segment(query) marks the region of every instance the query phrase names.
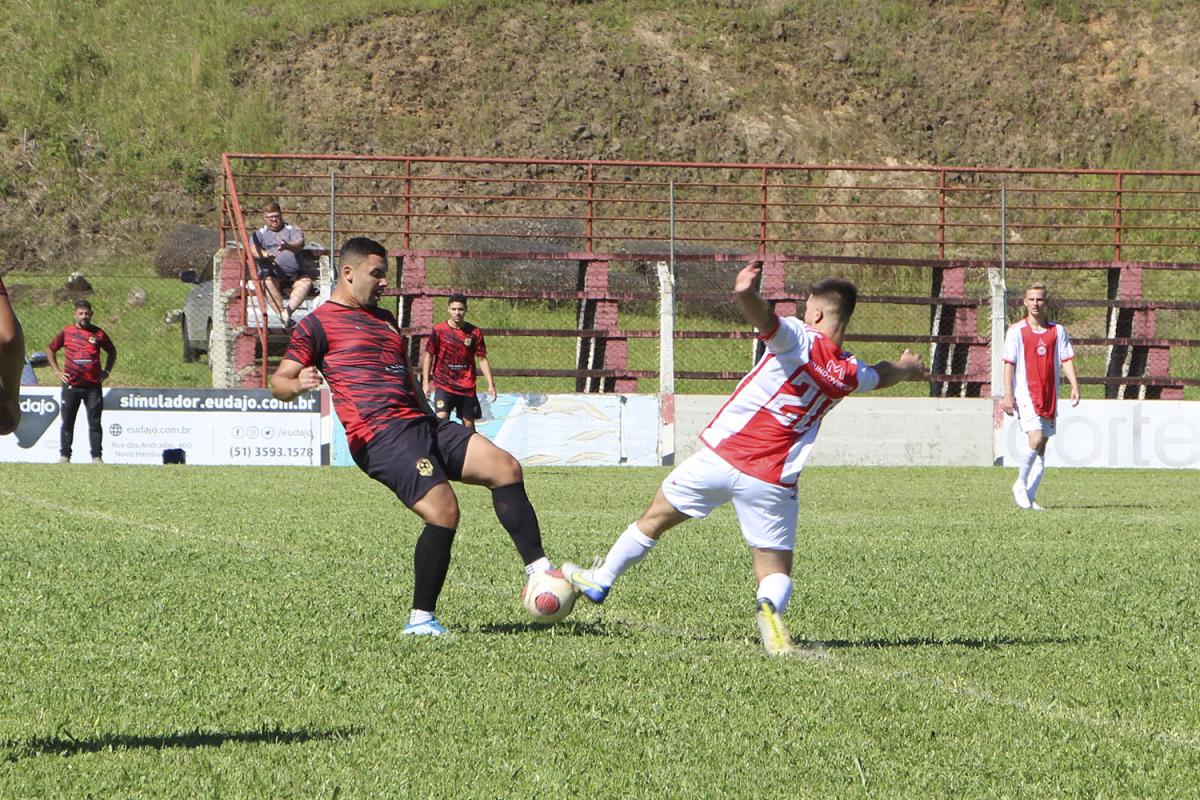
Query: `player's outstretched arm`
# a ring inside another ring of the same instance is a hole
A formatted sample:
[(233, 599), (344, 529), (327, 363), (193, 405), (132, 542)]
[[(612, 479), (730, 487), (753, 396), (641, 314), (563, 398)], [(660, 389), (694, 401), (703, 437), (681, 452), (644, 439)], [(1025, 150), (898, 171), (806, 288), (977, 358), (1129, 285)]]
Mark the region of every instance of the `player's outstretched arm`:
[(1003, 394), (1001, 404), (1002, 411), (1007, 415), (1012, 416), (1015, 412), (1015, 398), (1014, 393), (1015, 369), (1015, 365), (1006, 361), (1003, 368)]
[(881, 361), (872, 366), (879, 376), (879, 383), (877, 389), (887, 388), (904, 381), (919, 381), (927, 378), (927, 371), (922, 359), (919, 355), (905, 348), (898, 361)]
[(1062, 373), (1067, 380), (1071, 387), (1070, 396), (1070, 402), (1073, 407), (1077, 406), (1080, 400), (1080, 393), (1078, 381), (1073, 359), (1062, 363)]
[(304, 366), (295, 360), (284, 358), (272, 376), (270, 382), (271, 392), (276, 399), (286, 402), (292, 401), (308, 390), (318, 387), (323, 382), (320, 373), (315, 366)]
[(763, 262), (756, 260), (748, 263), (738, 274), (735, 280), (734, 293), (746, 319), (761, 332), (770, 331), (775, 325), (775, 315), (771, 307), (758, 291), (762, 276)]
[(20, 381), (24, 363), (24, 341), (22, 329), (12, 309), (8, 296), (3, 290), (3, 281), (0, 279), (0, 436), (13, 432), (19, 422), (21, 413), (19, 403)]

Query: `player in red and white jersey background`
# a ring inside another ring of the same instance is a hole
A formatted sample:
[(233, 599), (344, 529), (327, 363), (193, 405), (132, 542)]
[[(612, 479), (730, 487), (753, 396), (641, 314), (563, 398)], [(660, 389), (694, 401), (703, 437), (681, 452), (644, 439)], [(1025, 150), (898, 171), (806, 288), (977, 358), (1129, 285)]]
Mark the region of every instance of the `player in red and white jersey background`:
[(1026, 288), (1023, 302), (1027, 313), (1023, 319), (1008, 328), (1003, 348), (1004, 374), (1002, 409), (1009, 416), (1016, 413), (1020, 430), (1027, 434), (1027, 446), (1017, 450), (1018, 474), (1012, 489), (1015, 502), (1021, 508), (1043, 510), (1035, 499), (1044, 471), (1044, 455), (1049, 438), (1056, 432), (1057, 402), (1061, 377), (1065, 375), (1071, 387), (1070, 404), (1077, 407), (1080, 398), (1072, 345), (1065, 327), (1046, 318), (1047, 289), (1043, 283), (1034, 283)]
[(812, 284), (803, 319), (778, 316), (758, 291), (763, 262), (754, 260), (735, 277), (734, 294), (746, 319), (759, 331), (767, 352), (743, 379), (700, 436), (705, 447), (671, 471), (646, 511), (620, 535), (606, 556), (588, 571), (566, 562), (561, 570), (591, 602), (603, 602), (615, 580), (648, 553), (665, 531), (689, 519), (707, 517), (716, 507), (732, 501), (745, 540), (750, 547), (756, 582), (756, 615), (765, 650), (772, 656), (792, 652), (791, 640), (782, 619), (792, 592), (791, 573), (798, 512), (797, 480), (826, 413), (846, 395), (925, 378), (925, 368), (920, 357), (906, 349), (898, 360), (868, 365), (841, 348), (857, 299), (857, 288), (848, 280), (830, 277)]

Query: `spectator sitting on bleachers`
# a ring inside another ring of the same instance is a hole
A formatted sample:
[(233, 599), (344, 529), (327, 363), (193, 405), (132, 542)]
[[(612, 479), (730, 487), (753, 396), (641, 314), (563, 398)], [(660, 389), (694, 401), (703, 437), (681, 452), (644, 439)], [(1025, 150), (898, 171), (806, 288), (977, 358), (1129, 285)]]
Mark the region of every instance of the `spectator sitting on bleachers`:
[[(299, 227), (286, 223), (279, 203), (271, 202), (264, 209), (264, 225), (251, 236), (250, 249), (256, 263), (259, 279), (263, 281), (268, 301), (278, 314), (285, 327), (291, 325), (291, 315), (308, 298), (319, 269), (304, 252), (305, 240), (303, 232)], [(284, 301), (283, 292), (289, 292), (288, 300)]]

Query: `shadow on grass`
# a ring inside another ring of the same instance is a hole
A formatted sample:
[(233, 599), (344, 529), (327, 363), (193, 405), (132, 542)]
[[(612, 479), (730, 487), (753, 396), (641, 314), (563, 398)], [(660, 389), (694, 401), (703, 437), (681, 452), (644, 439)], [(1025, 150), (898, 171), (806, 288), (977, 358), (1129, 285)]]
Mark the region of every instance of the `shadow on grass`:
[(531, 622), (492, 624), (483, 625), (475, 630), (481, 634), (506, 635), (544, 634), (552, 630), (556, 635), (614, 638), (627, 638), (631, 635), (620, 626), (616, 626), (602, 622), (568, 620), (552, 625)]
[(1032, 647), (1048, 645), (1079, 644), (1087, 640), (1083, 637), (1009, 637), (1001, 636), (986, 638), (966, 638), (962, 637), (948, 638), (916, 637), (896, 639), (825, 640), (820, 643), (830, 649), (871, 648), (945, 647), (950, 646), (983, 649), (998, 649), (1002, 647)]
[(337, 728), (329, 730), (288, 730), (265, 727), (259, 731), (215, 732), (196, 731), (163, 735), (138, 735), (111, 734), (88, 738), (76, 738), (63, 728), (58, 735), (50, 737), (35, 737), (29, 740), (0, 742), (0, 749), (10, 750), (3, 760), (11, 763), (24, 758), (46, 754), (65, 756), (115, 750), (138, 749), (154, 749), (217, 747), (229, 743), (297, 744), (312, 741), (347, 740), (360, 733), (362, 728)]
[(1051, 507), (1045, 509), (1051, 511), (1064, 510), (1089, 510), (1112, 509), (1135, 510), (1150, 510), (1155, 507), (1149, 503), (1122, 503), (1114, 502), (1111, 503), (1075, 504), (1068, 503), (1060, 504), (1056, 503)]

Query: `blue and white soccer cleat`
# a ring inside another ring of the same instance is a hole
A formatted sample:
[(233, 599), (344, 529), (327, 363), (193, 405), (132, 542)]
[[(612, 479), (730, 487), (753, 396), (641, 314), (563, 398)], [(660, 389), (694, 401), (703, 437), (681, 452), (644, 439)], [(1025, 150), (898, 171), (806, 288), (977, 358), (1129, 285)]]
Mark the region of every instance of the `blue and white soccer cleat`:
[(449, 634), (449, 630), (439, 623), (435, 617), (420, 623), (407, 623), (401, 635), (422, 636), (441, 636)]
[(564, 562), (561, 568), (562, 575), (582, 594), (590, 601), (597, 604), (603, 603), (612, 585), (605, 585), (595, 579), (595, 567), (586, 571), (572, 562)]

